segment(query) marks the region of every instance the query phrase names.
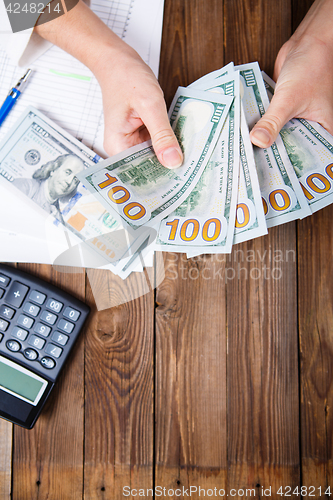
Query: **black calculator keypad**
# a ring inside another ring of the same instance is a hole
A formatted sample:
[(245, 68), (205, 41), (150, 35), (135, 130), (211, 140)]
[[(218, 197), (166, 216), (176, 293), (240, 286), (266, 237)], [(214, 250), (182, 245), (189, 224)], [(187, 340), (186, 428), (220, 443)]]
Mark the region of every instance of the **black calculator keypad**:
[(66, 345), (67, 341), (69, 340), (69, 336), (66, 335), (57, 331), (55, 331), (52, 336), (51, 339), (61, 345)]
[(56, 322), (58, 318), (55, 314), (52, 313), (45, 310), (46, 311), (43, 311), (40, 317), (40, 319), (47, 323), (51, 325), (54, 325)]
[(27, 339), (29, 333), (28, 331), (23, 329), (16, 326), (14, 326), (12, 330), (12, 331), (11, 335), (16, 338), (21, 340), (22, 341), (26, 340), (26, 337)]
[(0, 319), (0, 330), (1, 332), (5, 332), (7, 329), (9, 325), (9, 322), (4, 320)]
[(80, 312), (72, 308), (68, 307), (66, 307), (63, 313), (63, 316), (68, 319), (75, 322), (77, 321), (80, 315)]
[(14, 352), (16, 352), (20, 350), (21, 348), (21, 344), (18, 342), (14, 340), (8, 340), (6, 343), (7, 348), (11, 351)]
[(32, 290), (29, 295), (29, 300), (38, 304), (41, 305), (45, 302), (46, 296), (47, 295), (42, 294), (42, 293), (35, 290)]
[(72, 323), (63, 319), (60, 319), (58, 323), (58, 328), (63, 331), (67, 333), (71, 333), (73, 330), (75, 325)]
[(22, 304), (29, 289), (30, 288), (26, 286), (21, 283), (14, 281), (11, 285), (7, 293), (6, 294), (6, 302), (11, 305), (17, 308), (21, 307)]
[(3, 287), (7, 287), (10, 282), (10, 277), (7, 276), (1, 273), (0, 274), (0, 285)]
[(29, 328), (29, 329), (33, 326), (34, 322), (34, 321), (32, 318), (22, 314), (17, 318), (17, 324), (23, 327)]
[(53, 344), (48, 344), (45, 350), (45, 352), (51, 355), (55, 358), (59, 358), (61, 355), (63, 351), (63, 349)]
[(24, 356), (28, 359), (32, 361), (37, 359), (38, 358), (38, 354), (34, 349), (28, 348), (24, 350)]
[(29, 302), (26, 302), (23, 307), (23, 311), (26, 313), (30, 314), (31, 316), (36, 317), (39, 313), (41, 309), (40, 307), (36, 305)]
[(28, 344), (38, 349), (39, 350), (43, 349), (44, 346), (46, 341), (43, 339), (35, 335), (31, 335)]
[(51, 358), (47, 357), (43, 357), (41, 360), (41, 365), (49, 370), (54, 368), (56, 364), (54, 360)]
[(2, 305), (0, 307), (0, 316), (4, 317), (5, 318), (12, 319), (16, 311), (8, 306)]
[(0, 353), (21, 364), (55, 381), (80, 331), (89, 312), (88, 306), (65, 292), (39, 279), (24, 273), (17, 269), (0, 264)]
[(34, 332), (35, 332), (38, 334), (43, 336), (44, 337), (48, 337), (51, 331), (51, 328), (48, 326), (41, 323), (37, 323), (34, 328)]
[(62, 303), (51, 298), (50, 300), (49, 298), (46, 304), (46, 308), (50, 309), (50, 310), (55, 312), (59, 314), (62, 309), (63, 305), (63, 303)]

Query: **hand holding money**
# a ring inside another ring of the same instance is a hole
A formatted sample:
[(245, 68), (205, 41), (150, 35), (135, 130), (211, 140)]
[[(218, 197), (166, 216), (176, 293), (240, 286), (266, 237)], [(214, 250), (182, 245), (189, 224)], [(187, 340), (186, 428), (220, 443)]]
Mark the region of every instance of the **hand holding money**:
[(182, 152), (175, 136), (170, 126), (162, 91), (153, 73), (136, 52), (105, 25), (81, 0), (75, 7), (64, 15), (49, 22), (35, 27), (35, 31), (44, 38), (54, 43), (84, 63), (95, 75), (102, 89), (105, 120), (104, 147), (108, 155), (113, 155), (151, 138), (154, 149), (160, 162), (168, 168), (178, 168), (182, 163), (183, 159)]
[(268, 147), (275, 141), (281, 128), (292, 118), (302, 118), (319, 123), (331, 134), (333, 134), (333, 63), (332, 59), (333, 41), (332, 33), (333, 13), (333, 0), (316, 0), (301, 24), (289, 41), (282, 47), (278, 55), (275, 66), (274, 79), (277, 83), (274, 96), (268, 110), (251, 132), (251, 139), (254, 144), (260, 147)]
[[(25, 194), (24, 202), (41, 206), (47, 218), (52, 205), (56, 213), (50, 224), (62, 225), (74, 243), (51, 249), (58, 265), (77, 265), (79, 255), (83, 266), (109, 269), (124, 279), (133, 271), (142, 271), (145, 261), (154, 250), (185, 252), (189, 258), (204, 253), (229, 253), (234, 245), (266, 234), (268, 228), (307, 216), (331, 203), (333, 199), (333, 138), (318, 124), (301, 119), (292, 119), (285, 126), (270, 148), (252, 148), (249, 131), (264, 115), (274, 94), (274, 82), (265, 75), (264, 79), (257, 62), (235, 67), (231, 64), (203, 77), (188, 88), (179, 87), (169, 111), (170, 124), (181, 145), (184, 155), (184, 165), (172, 171), (161, 165), (154, 153), (150, 142), (138, 145), (103, 161), (33, 108), (28, 109), (0, 146), (0, 183), (5, 189), (15, 187)], [(77, 179), (74, 188), (63, 179), (66, 172)], [(58, 187), (55, 194), (55, 180)]]

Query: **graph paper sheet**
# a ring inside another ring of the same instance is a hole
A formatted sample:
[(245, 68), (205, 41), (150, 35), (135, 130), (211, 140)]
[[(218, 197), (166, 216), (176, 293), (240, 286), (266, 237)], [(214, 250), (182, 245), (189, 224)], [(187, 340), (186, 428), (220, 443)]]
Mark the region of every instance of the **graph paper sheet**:
[[(31, 66), (33, 73), (25, 90), (0, 129), (0, 141), (19, 117), (27, 105), (33, 105), (82, 142), (103, 156), (107, 156), (102, 147), (104, 126), (101, 91), (93, 74), (82, 64), (59, 48), (54, 46), (46, 52)], [(120, 37), (134, 48), (157, 75), (158, 71), (163, 15), (164, 0), (123, 0), (119, 1), (101, 0), (91, 0), (91, 9)], [(0, 103), (3, 102), (9, 90), (23, 74), (24, 70), (11, 62), (4, 50), (0, 48)]]

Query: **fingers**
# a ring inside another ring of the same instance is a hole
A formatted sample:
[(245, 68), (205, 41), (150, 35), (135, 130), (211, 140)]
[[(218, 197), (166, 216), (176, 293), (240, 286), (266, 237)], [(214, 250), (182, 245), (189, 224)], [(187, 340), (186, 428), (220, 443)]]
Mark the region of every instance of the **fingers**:
[(135, 145), (139, 144), (151, 138), (154, 150), (161, 164), (168, 168), (177, 168), (183, 164), (183, 154), (170, 124), (163, 95), (158, 93), (156, 97), (151, 97), (142, 99), (137, 103), (135, 112), (122, 109), (117, 112), (112, 111), (105, 113), (105, 134), (104, 149), (110, 155), (116, 154)]
[(152, 140), (152, 144), (155, 152), (161, 164), (168, 168), (177, 168), (183, 164), (183, 154), (176, 137), (171, 127), (167, 113), (165, 103), (163, 97), (158, 97), (153, 101), (149, 100), (142, 102), (138, 111), (140, 112), (140, 116), (148, 131)]
[[(293, 117), (297, 115), (294, 96), (294, 93), (286, 90), (282, 90), (275, 93), (269, 106), (266, 112), (253, 128), (250, 134), (250, 138), (253, 144), (259, 147), (264, 148), (270, 147), (276, 139), (283, 126)], [(293, 96), (292, 100), (290, 96)]]

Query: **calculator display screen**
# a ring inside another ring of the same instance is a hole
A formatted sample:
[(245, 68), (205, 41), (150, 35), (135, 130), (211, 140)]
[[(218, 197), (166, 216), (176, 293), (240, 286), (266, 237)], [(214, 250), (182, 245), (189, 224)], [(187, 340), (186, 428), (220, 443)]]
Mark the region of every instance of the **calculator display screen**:
[(42, 395), (48, 383), (47, 381), (23, 367), (1, 356), (0, 357), (0, 388), (9, 393), (35, 406), (36, 406)]

